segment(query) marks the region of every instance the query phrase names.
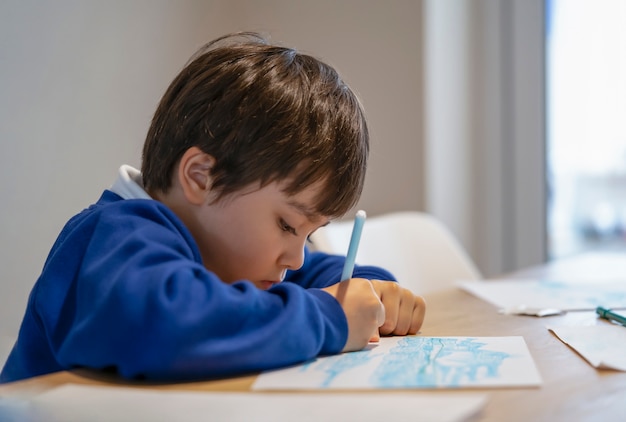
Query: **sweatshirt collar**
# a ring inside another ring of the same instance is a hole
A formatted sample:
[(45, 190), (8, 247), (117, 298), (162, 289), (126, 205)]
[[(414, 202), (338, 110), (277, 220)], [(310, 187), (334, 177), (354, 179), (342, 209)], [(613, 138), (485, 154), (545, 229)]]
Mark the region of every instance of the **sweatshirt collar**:
[(122, 165), (119, 169), (117, 179), (112, 186), (110, 190), (124, 199), (152, 199), (148, 193), (144, 190), (140, 171), (128, 165)]

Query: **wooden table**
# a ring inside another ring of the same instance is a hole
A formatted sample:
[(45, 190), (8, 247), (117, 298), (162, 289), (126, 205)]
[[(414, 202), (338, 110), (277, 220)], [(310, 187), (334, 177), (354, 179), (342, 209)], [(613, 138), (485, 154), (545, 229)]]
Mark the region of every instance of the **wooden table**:
[[(546, 324), (556, 325), (567, 324), (589, 325), (606, 323), (598, 320), (593, 312), (571, 312), (564, 315), (541, 318), (498, 314), (495, 307), (461, 290), (450, 288), (427, 296), (427, 315), (421, 334), (425, 336), (523, 336), (534, 359), (543, 380), (542, 386), (527, 388), (497, 388), (471, 390), (487, 393), (489, 398), (487, 405), (477, 419), (481, 421), (593, 421), (626, 420), (626, 372), (596, 369), (546, 329)], [(117, 383), (141, 388), (218, 391), (249, 391), (255, 376), (250, 376), (220, 380), (171, 384), (149, 385), (123, 382), (86, 371), (73, 371), (57, 373), (0, 386), (0, 393), (11, 392), (24, 392), (35, 393), (68, 383), (98, 385)], [(518, 273), (525, 276), (540, 277), (550, 272), (551, 265)], [(449, 391), (445, 394), (464, 394), (470, 390)], [(616, 257), (621, 263), (626, 257), (621, 255)], [(573, 261), (573, 266), (580, 265), (580, 261)]]

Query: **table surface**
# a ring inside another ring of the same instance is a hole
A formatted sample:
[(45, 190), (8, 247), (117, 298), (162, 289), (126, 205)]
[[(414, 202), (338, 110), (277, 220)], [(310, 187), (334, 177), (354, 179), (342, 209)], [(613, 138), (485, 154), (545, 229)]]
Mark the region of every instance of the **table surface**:
[[(426, 296), (427, 306), (426, 318), (420, 334), (426, 336), (523, 336), (534, 359), (543, 380), (541, 387), (513, 388), (483, 388), (470, 391), (487, 393), (489, 402), (477, 418), (482, 421), (506, 421), (615, 420), (626, 415), (626, 372), (595, 369), (580, 356), (546, 329), (546, 325), (593, 325), (606, 323), (598, 320), (593, 312), (571, 312), (563, 315), (540, 318), (526, 316), (500, 315), (494, 306), (456, 288), (449, 288)], [(249, 391), (256, 376), (248, 376), (218, 380), (168, 384), (152, 384), (132, 383), (121, 381), (88, 371), (72, 371), (52, 374), (0, 386), (0, 393), (37, 393), (66, 383), (97, 385), (118, 384), (140, 388), (214, 391)], [(586, 258), (537, 267), (515, 274), (525, 277), (541, 278), (545, 276), (552, 278), (555, 272), (562, 278), (568, 274), (567, 268), (571, 269), (570, 275), (580, 274), (583, 267), (588, 271), (593, 270), (587, 265), (596, 266), (596, 270), (616, 279), (621, 271), (610, 271), (611, 265), (617, 270), (626, 269), (626, 254), (610, 256), (609, 263), (605, 258), (593, 259)], [(469, 389), (454, 391), (446, 390), (446, 394), (465, 394)], [(626, 271), (621, 279), (626, 282)]]

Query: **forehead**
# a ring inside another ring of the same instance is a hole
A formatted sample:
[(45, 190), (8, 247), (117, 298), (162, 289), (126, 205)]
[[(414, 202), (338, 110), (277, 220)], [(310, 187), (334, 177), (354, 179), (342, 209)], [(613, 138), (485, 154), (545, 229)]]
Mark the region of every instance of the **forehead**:
[(309, 186), (294, 194), (289, 194), (287, 191), (289, 184), (288, 180), (275, 184), (286, 204), (297, 212), (303, 215), (309, 220), (316, 223), (324, 220), (328, 220), (328, 217), (321, 214), (317, 211), (317, 203), (319, 195), (326, 186), (323, 181), (319, 181)]
[(325, 218), (318, 213), (306, 203), (302, 202), (291, 197), (287, 200), (287, 204), (291, 207), (297, 212), (305, 216), (309, 221), (314, 222), (319, 222)]
[(320, 194), (328, 187), (322, 182), (316, 182), (311, 185), (304, 188), (295, 193), (291, 193), (289, 189), (291, 186), (288, 180), (273, 181), (263, 185), (258, 182), (253, 183), (242, 189), (227, 195), (219, 199), (219, 201), (230, 202), (239, 198), (253, 202), (247, 204), (248, 207), (255, 207), (260, 205), (256, 201), (264, 202), (268, 204), (272, 204), (286, 212), (292, 212), (303, 216), (312, 223), (320, 225), (325, 224), (333, 218), (319, 212), (319, 202)]

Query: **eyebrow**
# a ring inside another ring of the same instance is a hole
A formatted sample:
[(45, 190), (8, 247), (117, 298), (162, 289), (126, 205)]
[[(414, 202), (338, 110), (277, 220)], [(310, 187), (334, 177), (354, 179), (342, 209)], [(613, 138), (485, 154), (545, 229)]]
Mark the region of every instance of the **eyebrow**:
[(313, 223), (317, 223), (322, 217), (321, 215), (304, 204), (298, 201), (293, 200), (289, 200), (288, 205), (295, 209), (298, 212), (306, 217), (309, 221)]

